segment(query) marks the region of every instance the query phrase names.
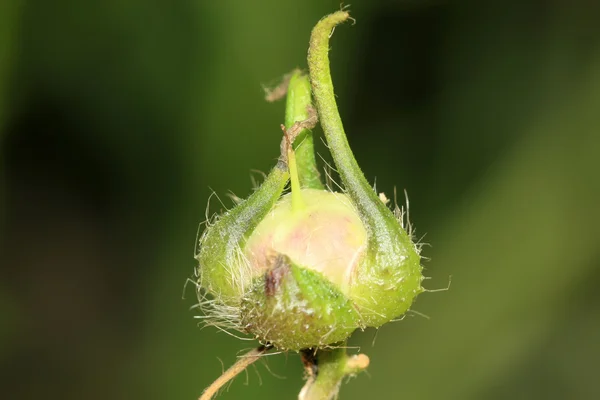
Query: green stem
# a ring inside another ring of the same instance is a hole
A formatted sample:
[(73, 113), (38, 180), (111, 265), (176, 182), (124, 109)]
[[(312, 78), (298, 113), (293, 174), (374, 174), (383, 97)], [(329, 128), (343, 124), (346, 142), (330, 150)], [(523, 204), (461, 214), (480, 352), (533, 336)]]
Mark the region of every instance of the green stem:
[(362, 371), (368, 367), (369, 361), (368, 357), (362, 354), (350, 356), (347, 355), (345, 348), (337, 348), (335, 349), (326, 349), (318, 350), (314, 358), (312, 349), (306, 350), (305, 357), (305, 366), (309, 374), (309, 378), (299, 395), (299, 400), (329, 400), (337, 397), (342, 380), (347, 376), (352, 376)]
[[(310, 82), (307, 75), (303, 74), (299, 69), (292, 73), (289, 83), (287, 96), (285, 126), (288, 130), (297, 122), (303, 121), (309, 118), (308, 108), (312, 106), (311, 89)], [(303, 129), (298, 135), (294, 143), (294, 148), (296, 156), (300, 186), (304, 188), (324, 189), (317, 166), (315, 156), (313, 132), (309, 129)]]

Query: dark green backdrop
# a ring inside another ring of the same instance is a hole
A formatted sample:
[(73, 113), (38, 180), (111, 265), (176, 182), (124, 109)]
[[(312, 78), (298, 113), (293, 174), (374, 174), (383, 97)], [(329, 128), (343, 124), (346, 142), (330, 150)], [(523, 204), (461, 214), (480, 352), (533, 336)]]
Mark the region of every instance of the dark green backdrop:
[[(251, 190), (250, 170), (268, 171), (277, 156), (284, 105), (263, 102), (261, 86), (297, 66), (304, 67), (310, 27), (323, 15), (339, 8), (339, 2), (327, 0), (295, 1), (1, 0), (0, 11), (0, 392), (5, 399), (196, 399), (206, 385), (235, 360), (236, 352), (256, 345), (196, 325), (193, 287), (182, 290), (194, 267), (194, 242), (212, 187), (228, 205), (227, 191), (245, 197)], [(428, 289), (445, 288), (452, 275), (450, 291), (422, 294), (405, 320), (354, 335), (351, 342), (372, 358), (369, 371), (343, 387), (340, 399), (600, 399), (597, 371), (600, 354), (600, 48), (599, 3), (591, 1), (430, 1), (356, 0), (351, 6), (357, 24), (338, 27), (332, 41), (332, 70), (341, 112), (354, 151), (368, 178), (390, 196), (394, 187), (409, 192), (411, 220), (430, 247), (424, 249)], [(236, 380), (222, 399), (294, 399), (300, 389), (302, 370), (297, 354), (269, 356), (263, 365)], [(222, 208), (213, 200), (211, 213)]]

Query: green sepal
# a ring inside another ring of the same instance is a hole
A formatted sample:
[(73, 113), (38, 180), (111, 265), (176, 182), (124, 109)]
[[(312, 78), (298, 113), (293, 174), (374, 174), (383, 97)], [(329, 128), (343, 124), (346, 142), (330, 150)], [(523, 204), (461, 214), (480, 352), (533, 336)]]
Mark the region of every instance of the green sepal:
[(199, 246), (199, 251), (195, 258), (199, 261), (198, 274), (198, 282), (201, 287), (223, 304), (232, 305), (238, 304), (245, 290), (251, 283), (254, 276), (260, 271), (254, 271), (245, 261), (243, 250), (246, 240), (256, 227), (272, 208), (275, 203), (280, 197), (289, 178), (287, 166), (283, 161), (279, 161), (277, 165), (273, 168), (263, 183), (248, 198), (218, 217), (216, 221), (209, 225), (200, 239)]
[(241, 319), (244, 329), (264, 343), (271, 343), (279, 349), (297, 351), (307, 348), (323, 347), (346, 339), (357, 327), (361, 326), (360, 317), (349, 299), (320, 273), (294, 264), (287, 256), (281, 254), (274, 256), (273, 265), (264, 275), (256, 279), (251, 289), (241, 302)]
[(367, 255), (358, 271), (357, 281), (352, 285), (350, 296), (359, 309), (367, 325), (377, 327), (399, 316), (409, 308), (416, 295), (423, 290), (420, 285), (422, 279), (419, 253), (411, 238), (402, 227), (394, 214), (379, 198), (363, 174), (350, 148), (337, 107), (329, 65), (329, 40), (334, 27), (350, 18), (348, 11), (338, 11), (320, 20), (312, 31), (308, 56), (308, 62), (313, 93), (326, 140), (346, 192), (356, 207), (368, 234), (368, 242)]
[[(308, 109), (312, 105), (311, 86), (308, 76), (299, 70), (294, 70), (290, 78), (286, 102), (286, 109), (285, 128), (290, 129), (295, 122), (300, 122), (308, 119), (310, 115)], [(321, 181), (315, 158), (314, 141), (312, 130), (308, 129), (303, 129), (296, 138), (293, 145), (297, 162), (298, 172), (300, 184), (301, 188), (326, 189)]]
[(354, 302), (363, 317), (365, 325), (372, 327), (378, 327), (402, 315), (409, 309), (417, 295), (425, 290), (420, 286), (423, 279), (418, 253), (414, 250), (402, 248), (394, 250), (388, 254), (378, 253), (379, 248), (369, 247), (367, 251), (367, 258), (371, 261), (365, 261), (358, 269), (358, 276), (351, 288), (349, 296)]

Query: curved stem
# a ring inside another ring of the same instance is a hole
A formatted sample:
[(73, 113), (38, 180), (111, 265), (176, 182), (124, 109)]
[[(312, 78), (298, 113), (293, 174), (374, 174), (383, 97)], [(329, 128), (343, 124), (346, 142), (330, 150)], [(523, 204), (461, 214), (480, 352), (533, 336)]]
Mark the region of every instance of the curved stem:
[(252, 350), (245, 354), (232, 366), (226, 371), (206, 389), (200, 397), (199, 400), (209, 400), (213, 398), (222, 387), (256, 361), (266, 352), (272, 348), (267, 346), (261, 346)]

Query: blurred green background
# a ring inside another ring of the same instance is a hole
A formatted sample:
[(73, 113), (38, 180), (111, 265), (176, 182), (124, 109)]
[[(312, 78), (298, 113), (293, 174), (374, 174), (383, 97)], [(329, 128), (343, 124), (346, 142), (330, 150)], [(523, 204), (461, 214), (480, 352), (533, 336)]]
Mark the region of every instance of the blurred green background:
[[(195, 399), (217, 375), (234, 361), (238, 352), (256, 345), (196, 325), (193, 286), (183, 287), (194, 268), (194, 242), (212, 188), (229, 205), (228, 190), (243, 197), (251, 193), (251, 170), (268, 171), (277, 157), (284, 104), (263, 102), (261, 87), (297, 66), (304, 67), (310, 29), (322, 15), (338, 9), (339, 1), (215, 1), (195, 0), (159, 1), (1, 0), (0, 7), (0, 386), (4, 399)], [(340, 108), (350, 142), (367, 177), (388, 194), (407, 189), (412, 221), (429, 246), (424, 251), (428, 289), (445, 288), (452, 275), (451, 290), (420, 295), (413, 308), (419, 313), (379, 329), (355, 334), (350, 342), (372, 358), (370, 370), (342, 387), (341, 399), (600, 399), (600, 208), (600, 3), (592, 1), (358, 0), (351, 4), (357, 24), (338, 27), (332, 41), (332, 71)], [(236, 380), (222, 399), (294, 399), (302, 385), (302, 369), (297, 354), (277, 354)], [(214, 200), (211, 213), (222, 207)]]

